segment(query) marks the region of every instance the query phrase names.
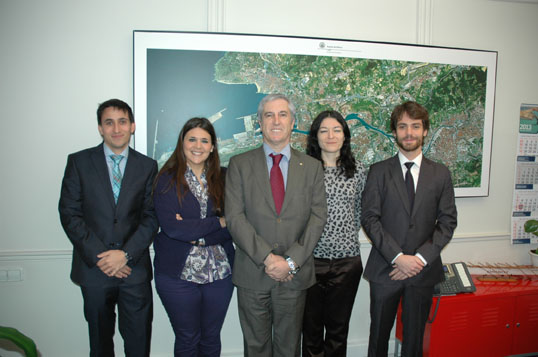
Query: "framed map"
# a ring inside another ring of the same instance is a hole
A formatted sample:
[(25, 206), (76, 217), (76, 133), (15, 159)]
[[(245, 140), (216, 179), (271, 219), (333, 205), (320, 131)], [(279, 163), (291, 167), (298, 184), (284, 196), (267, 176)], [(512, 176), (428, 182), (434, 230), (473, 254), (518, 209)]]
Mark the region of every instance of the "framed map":
[(497, 52), (401, 44), (313, 38), (211, 33), (134, 31), (134, 105), (137, 128), (135, 135), (135, 148), (157, 160), (160, 167), (174, 150), (181, 127), (190, 117), (203, 116), (212, 120), (217, 133), (219, 153), (224, 167), (231, 156), (260, 146), (262, 138), (256, 118), (257, 104), (268, 93), (286, 94), (295, 104), (297, 113), (291, 146), (303, 151), (311, 122), (319, 112), (328, 109), (337, 110), (344, 115), (351, 129), (353, 151), (357, 159), (368, 165), (395, 155), (397, 148), (390, 129), (390, 114), (395, 106), (407, 100), (416, 100), (429, 110), (431, 126), (423, 148), (425, 156), (448, 166), (451, 171), (457, 197), (488, 195), (495, 87)]

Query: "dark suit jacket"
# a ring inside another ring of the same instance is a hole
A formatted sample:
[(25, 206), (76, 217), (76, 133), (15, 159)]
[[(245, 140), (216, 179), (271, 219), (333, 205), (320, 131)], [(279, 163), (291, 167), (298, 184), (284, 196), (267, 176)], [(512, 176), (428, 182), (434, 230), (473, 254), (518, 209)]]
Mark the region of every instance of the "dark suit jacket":
[(457, 224), (457, 213), (455, 204), (454, 191), (449, 170), (443, 165), (423, 157), (416, 190), (413, 212), (411, 212), (405, 184), (398, 155), (375, 164), (371, 166), (362, 198), (362, 214), (361, 223), (373, 246), (365, 268), (364, 276), (369, 280), (378, 283), (390, 283), (391, 262), (399, 252), (411, 255), (420, 253), (428, 263), (417, 276), (406, 280), (410, 284), (417, 286), (432, 286), (444, 279), (440, 252), (452, 237)]
[(238, 286), (254, 290), (269, 290), (277, 283), (265, 274), (263, 261), (270, 252), (283, 256), (288, 254), (301, 268), (290, 283), (283, 283), (291, 289), (304, 290), (315, 283), (315, 277), (312, 253), (325, 225), (327, 213), (323, 170), (320, 162), (304, 154), (292, 149), (288, 172), (285, 197), (280, 215), (277, 216), (269, 180), (269, 175), (263, 147), (232, 157), (228, 167), (226, 182), (225, 205), (227, 226), (237, 247), (232, 281)]
[(71, 277), (75, 283), (85, 286), (113, 286), (119, 283), (120, 279), (106, 276), (96, 265), (99, 253), (113, 249), (120, 249), (128, 252), (132, 259), (128, 264), (132, 269), (130, 276), (122, 280), (130, 284), (137, 284), (153, 279), (148, 248), (156, 233), (158, 226), (152, 203), (152, 186), (157, 170), (156, 162), (132, 149), (129, 152), (117, 205), (114, 201), (113, 193), (102, 143), (101, 145), (69, 155), (62, 184), (59, 208), (61, 223), (68, 237), (74, 246)]

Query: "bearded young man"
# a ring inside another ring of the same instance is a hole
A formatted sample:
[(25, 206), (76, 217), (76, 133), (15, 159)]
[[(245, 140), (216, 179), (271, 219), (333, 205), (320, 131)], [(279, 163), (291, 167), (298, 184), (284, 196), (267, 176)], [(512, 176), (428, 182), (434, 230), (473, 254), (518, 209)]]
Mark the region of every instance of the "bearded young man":
[(422, 345), (425, 326), (431, 306), (434, 285), (444, 279), (440, 253), (452, 237), (457, 224), (457, 214), (453, 187), (449, 170), (443, 165), (432, 161), (423, 156), (422, 147), (429, 128), (429, 119), (427, 110), (416, 102), (406, 102), (394, 108), (391, 117), (391, 128), (399, 149), (398, 155), (371, 166), (362, 198), (362, 226), (373, 244), (363, 276), (370, 282), (370, 310), (371, 320), (368, 356), (387, 356), (389, 339), (400, 300), (402, 300), (402, 313), (403, 331), (402, 356), (422, 356)]

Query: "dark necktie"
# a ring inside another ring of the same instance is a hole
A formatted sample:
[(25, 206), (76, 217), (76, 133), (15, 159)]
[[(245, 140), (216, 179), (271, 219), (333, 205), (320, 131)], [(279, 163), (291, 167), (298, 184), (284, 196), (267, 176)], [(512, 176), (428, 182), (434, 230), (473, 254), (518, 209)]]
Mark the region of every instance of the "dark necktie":
[(411, 211), (413, 208), (415, 193), (414, 181), (413, 177), (411, 173), (411, 167), (415, 164), (412, 162), (407, 162), (404, 164), (407, 168), (407, 170), (405, 176), (405, 182), (407, 190), (410, 206)]
[(280, 168), (279, 164), (283, 156), (282, 154), (270, 154), (273, 161), (272, 167), (270, 171), (270, 180), (271, 188), (276, 209), (277, 214), (280, 215), (285, 193), (283, 176)]

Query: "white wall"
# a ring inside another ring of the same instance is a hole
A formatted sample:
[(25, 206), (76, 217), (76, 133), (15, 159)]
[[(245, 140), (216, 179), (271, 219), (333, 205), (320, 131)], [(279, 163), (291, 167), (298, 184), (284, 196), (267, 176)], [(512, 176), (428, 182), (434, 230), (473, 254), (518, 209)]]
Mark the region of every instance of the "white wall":
[[(489, 197), (458, 199), (459, 223), (455, 238), (442, 254), (445, 261), (504, 262), (528, 264), (527, 246), (511, 246), (510, 241), (510, 210), (519, 110), (520, 103), (538, 103), (538, 50), (535, 45), (538, 32), (538, 2), (529, 3), (482, 0), (345, 0), (323, 1), (181, 0), (124, 0), (87, 2), (67, 0), (0, 0), (0, 117), (3, 125), (0, 134), (0, 159), (3, 166), (0, 191), (0, 268), (22, 268), (24, 281), (0, 283), (0, 325), (17, 327), (33, 338), (43, 356), (83, 356), (88, 354), (87, 329), (82, 312), (82, 301), (79, 290), (69, 279), (71, 245), (60, 227), (57, 210), (60, 184), (68, 153), (97, 144), (100, 140), (96, 126), (95, 111), (98, 103), (112, 97), (122, 98), (132, 104), (132, 30), (209, 31), (309, 36), (424, 44), (499, 51)], [(353, 316), (349, 342), (350, 356), (364, 355), (368, 336), (368, 283), (362, 280)], [(156, 296), (152, 356), (171, 356), (173, 335), (160, 301)], [(234, 298), (223, 331), (223, 355), (241, 355), (242, 341)], [(0, 355), (18, 356), (9, 345), (0, 342)], [(363, 245), (363, 260), (367, 257), (370, 247), (366, 241)], [(121, 339), (117, 338), (117, 350), (121, 351)]]

